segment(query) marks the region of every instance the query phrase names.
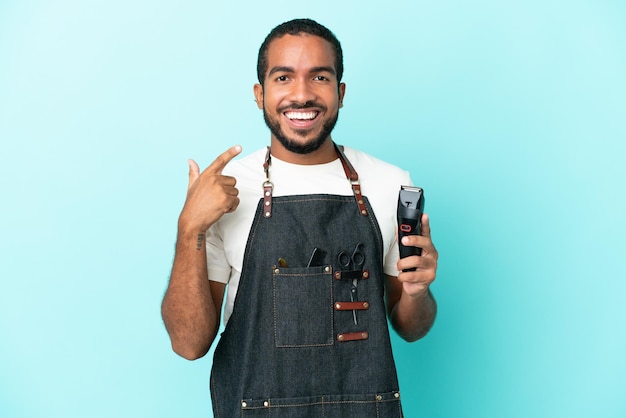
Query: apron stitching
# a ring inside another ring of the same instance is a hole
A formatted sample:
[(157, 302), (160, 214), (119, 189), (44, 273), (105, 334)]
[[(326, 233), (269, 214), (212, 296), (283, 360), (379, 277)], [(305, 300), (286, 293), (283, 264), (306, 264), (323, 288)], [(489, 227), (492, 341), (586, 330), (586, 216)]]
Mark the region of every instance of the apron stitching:
[[(376, 239), (378, 242), (380, 251), (379, 255), (381, 256), (381, 261), (383, 256), (384, 255), (382, 250), (383, 248), (382, 236), (380, 235), (382, 234), (378, 226), (378, 224), (375, 218), (375, 215), (369, 204), (369, 200), (367, 201), (368, 205), (369, 213), (373, 216), (369, 216), (369, 221), (373, 229), (376, 233), (375, 232)], [(384, 270), (384, 265), (383, 267), (383, 272)], [(365, 195), (364, 198), (366, 198)]]
[(277, 310), (276, 301), (277, 297), (276, 292), (276, 277), (277, 276), (273, 275), (273, 294), (274, 316), (274, 342), (275, 346), (278, 346), (278, 342), (277, 323)]
[(334, 343), (330, 343), (326, 344), (312, 344), (292, 345), (294, 344), (286, 345), (278, 345), (275, 347), (280, 348), (291, 348), (310, 347), (326, 347), (334, 345), (332, 344)]
[[(339, 198), (325, 197), (316, 198), (304, 199), (298, 198), (300, 199), (293, 199), (282, 201), (278, 201), (273, 204), (278, 205), (282, 204), (299, 203), (307, 203), (313, 201), (338, 201), (340, 202), (344, 200), (343, 197), (347, 197), (349, 198), (351, 196), (339, 196)], [(287, 196), (282, 196), (285, 197), (289, 197)]]
[[(334, 311), (331, 307), (331, 313), (330, 317), (331, 321), (331, 345), (334, 345), (335, 336), (334, 321)], [(332, 307), (334, 299), (334, 295), (333, 288), (334, 290), (334, 285), (332, 277), (332, 273), (329, 277), (329, 278), (331, 282), (330, 287), (330, 303)]]
[[(211, 378), (210, 381), (211, 390), (214, 394), (215, 392), (215, 384), (213, 378)], [(217, 410), (216, 414), (216, 418), (219, 418), (219, 408), (217, 399), (215, 399), (215, 403), (218, 408), (213, 408)]]

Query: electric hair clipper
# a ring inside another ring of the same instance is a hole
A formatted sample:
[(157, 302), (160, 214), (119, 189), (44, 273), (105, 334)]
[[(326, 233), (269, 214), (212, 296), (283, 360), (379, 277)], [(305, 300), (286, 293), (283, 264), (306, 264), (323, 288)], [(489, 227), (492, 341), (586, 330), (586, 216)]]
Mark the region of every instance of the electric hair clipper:
[[(400, 258), (404, 258), (413, 255), (421, 255), (421, 248), (410, 246), (404, 246), (401, 242), (402, 237), (409, 235), (421, 235), (421, 222), (425, 201), (423, 189), (419, 187), (407, 186), (401, 186), (398, 199), (397, 217), (398, 229), (398, 239)], [(414, 268), (405, 271), (414, 271)]]

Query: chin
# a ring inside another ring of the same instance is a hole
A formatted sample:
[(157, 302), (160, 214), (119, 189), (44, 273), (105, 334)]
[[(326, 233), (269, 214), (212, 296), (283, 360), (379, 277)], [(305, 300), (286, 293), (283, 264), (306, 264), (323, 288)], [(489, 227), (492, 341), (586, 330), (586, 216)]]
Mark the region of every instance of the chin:
[(279, 136), (275, 135), (275, 136), (282, 146), (289, 151), (299, 154), (308, 154), (317, 151), (326, 141), (329, 137), (323, 138), (315, 138), (311, 140), (305, 141), (299, 141), (287, 138), (281, 135)]
[(291, 152), (298, 154), (308, 154), (316, 151), (328, 140), (330, 140), (330, 135), (337, 121), (338, 115), (324, 122), (322, 126), (316, 133), (312, 132), (303, 132), (293, 131), (292, 136), (287, 136), (278, 121), (274, 121), (264, 110), (264, 120), (275, 138), (279, 141), (284, 148)]

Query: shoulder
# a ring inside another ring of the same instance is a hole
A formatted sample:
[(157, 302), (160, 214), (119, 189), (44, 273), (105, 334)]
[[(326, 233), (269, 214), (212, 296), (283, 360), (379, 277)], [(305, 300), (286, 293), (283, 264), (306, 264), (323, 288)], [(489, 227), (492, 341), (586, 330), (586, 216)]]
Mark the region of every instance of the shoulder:
[(399, 167), (372, 156), (364, 152), (351, 148), (345, 147), (344, 151), (347, 157), (351, 162), (358, 174), (363, 195), (368, 198), (376, 215), (380, 223), (392, 227), (395, 217), (398, 193), (402, 185), (413, 185), (409, 172)]
[(362, 151), (349, 147), (344, 147), (344, 151), (348, 159), (352, 164), (358, 173), (360, 179), (364, 182), (372, 182), (375, 184), (389, 184), (400, 183), (408, 185), (411, 180), (409, 172), (393, 164), (382, 160)]
[(396, 214), (398, 195), (401, 185), (413, 185), (409, 172), (395, 165), (353, 148), (345, 147), (344, 152), (358, 173), (363, 195), (369, 200), (381, 233), (386, 263), (386, 269), (387, 273), (395, 271), (395, 262), (397, 258), (397, 247), (394, 243), (396, 230)]

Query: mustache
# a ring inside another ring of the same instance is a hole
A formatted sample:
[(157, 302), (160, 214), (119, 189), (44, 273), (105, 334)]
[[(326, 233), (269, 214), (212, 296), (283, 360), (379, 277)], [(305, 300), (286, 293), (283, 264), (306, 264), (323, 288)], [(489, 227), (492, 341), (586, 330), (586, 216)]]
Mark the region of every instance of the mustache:
[(320, 103), (315, 101), (308, 101), (304, 103), (293, 103), (280, 108), (279, 111), (281, 113), (291, 110), (300, 110), (309, 108), (313, 107), (315, 108), (319, 108), (325, 111), (326, 107)]

